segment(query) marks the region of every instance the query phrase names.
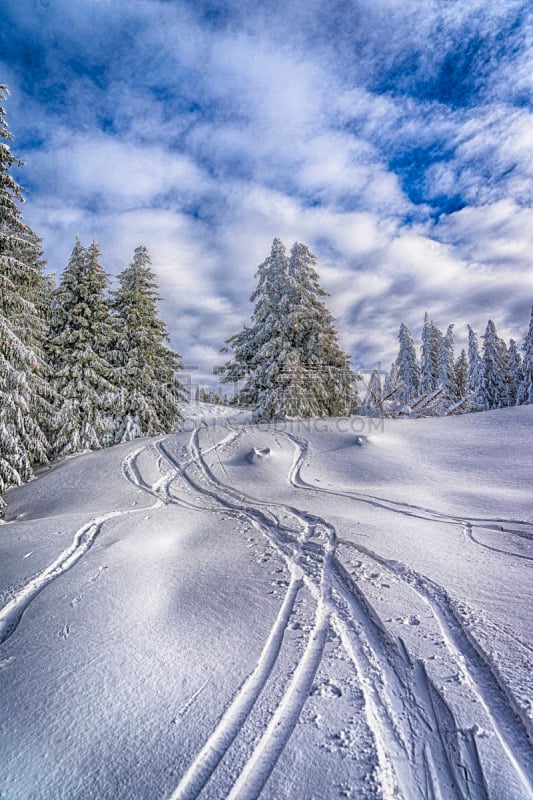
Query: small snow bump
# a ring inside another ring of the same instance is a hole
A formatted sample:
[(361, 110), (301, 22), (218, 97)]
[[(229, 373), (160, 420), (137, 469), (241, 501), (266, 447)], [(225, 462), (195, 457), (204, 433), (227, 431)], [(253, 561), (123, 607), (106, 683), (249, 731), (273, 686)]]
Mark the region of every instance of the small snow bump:
[(252, 450), (247, 453), (245, 457), (248, 462), (252, 464), (256, 464), (260, 463), (265, 459), (271, 456), (271, 451), (269, 447), (261, 448), (252, 448)]

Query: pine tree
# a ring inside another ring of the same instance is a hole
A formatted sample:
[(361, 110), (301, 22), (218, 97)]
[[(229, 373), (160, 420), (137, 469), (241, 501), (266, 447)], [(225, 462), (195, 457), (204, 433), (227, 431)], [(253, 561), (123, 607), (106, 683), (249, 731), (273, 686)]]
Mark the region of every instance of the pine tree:
[(481, 386), (481, 394), (485, 409), (495, 409), (504, 407), (509, 404), (508, 383), (508, 375), (509, 367), (507, 349), (505, 343), (499, 338), (493, 321), (489, 320), (483, 337), (484, 341), (483, 348), (483, 376)]
[(383, 409), (389, 411), (400, 405), (398, 398), (401, 387), (398, 374), (398, 366), (396, 358), (392, 363), (389, 371), (386, 375), (383, 388)]
[(353, 385), (355, 376), (350, 367), (350, 358), (340, 349), (334, 319), (320, 298), (328, 295), (320, 286), (316, 266), (316, 258), (305, 245), (296, 242), (291, 249), (288, 279), (288, 292), (283, 298), (283, 303), (286, 307), (291, 343), (293, 348), (298, 354), (298, 364), (308, 388), (308, 397), (299, 406), (298, 416), (339, 416), (347, 413), (353, 398)]
[(454, 369), (454, 379), (455, 393), (458, 398), (465, 398), (467, 394), (469, 362), (467, 358), (466, 351), (462, 349), (461, 354), (455, 362)]
[(474, 411), (479, 411), (484, 408), (483, 391), (482, 385), (484, 368), (482, 359), (480, 354), (477, 335), (470, 325), (468, 325), (468, 359), (469, 365), (467, 385), (467, 391), (469, 395), (469, 407)]
[(454, 324), (448, 326), (446, 334), (441, 341), (439, 352), (439, 383), (442, 387), (447, 400), (456, 400), (455, 387), (454, 341), (453, 334)]
[(54, 381), (57, 394), (62, 398), (58, 414), (58, 429), (54, 444), (54, 453), (59, 456), (91, 449), (98, 449), (112, 443), (112, 422), (113, 400), (116, 389), (109, 360), (109, 350), (113, 337), (113, 333), (105, 291), (108, 284), (108, 277), (101, 265), (98, 245), (94, 241), (86, 250), (77, 237), (68, 265), (64, 271), (54, 299), (53, 316), (49, 339), (49, 350), (55, 377)]
[(246, 326), (227, 342), (234, 350), (233, 358), (219, 370), (224, 382), (247, 380), (240, 394), (241, 402), (253, 406), (255, 420), (268, 420), (286, 416), (301, 417), (336, 415), (344, 414), (352, 404), (354, 375), (350, 369), (348, 356), (340, 350), (333, 318), (320, 298), (326, 294), (319, 285), (315, 267), (316, 259), (306, 246), (297, 243), (293, 246), (289, 260), (282, 242), (274, 238), (270, 256), (257, 269), (258, 285), (250, 300), (255, 303), (251, 327)]
[(415, 346), (410, 331), (404, 323), (401, 323), (398, 336), (400, 344), (399, 353), (397, 357), (398, 379), (400, 387), (398, 391), (397, 398), (401, 404), (407, 404), (418, 395), (420, 386), (420, 368), (417, 360)]
[[(46, 380), (43, 354), (44, 326), (41, 299), (46, 283), (43, 273), (44, 264), (39, 240), (30, 228), (24, 224), (19, 206), (23, 199), (21, 188), (10, 174), (11, 167), (23, 165), (12, 153), (8, 143), (13, 140), (6, 123), (4, 108), (0, 105), (0, 509), (5, 505), (2, 496), (6, 489), (31, 477), (33, 465), (47, 460), (48, 443), (42, 427), (50, 423), (48, 400), (50, 393)], [(8, 95), (7, 87), (0, 84), (0, 104)]]
[(384, 393), (380, 370), (376, 367), (372, 372), (368, 383), (366, 387), (365, 399), (358, 410), (359, 413), (365, 416), (381, 416), (383, 412)]
[(508, 374), (508, 399), (509, 405), (516, 405), (519, 397), (520, 388), (523, 381), (522, 359), (515, 340), (510, 338), (508, 350), (508, 363), (509, 367)]
[(180, 356), (165, 345), (169, 338), (166, 326), (159, 318), (157, 305), (159, 298), (156, 281), (147, 249), (143, 245), (135, 249), (133, 261), (119, 276), (119, 288), (113, 294), (112, 306), (115, 336), (111, 359), (115, 370), (115, 379), (119, 386), (117, 403), (115, 441), (120, 442), (139, 437), (171, 432), (181, 419), (178, 405), (184, 398), (184, 391), (175, 374), (182, 368)]
[(533, 307), (532, 309), (528, 331), (524, 339), (522, 348), (524, 353), (522, 365), (522, 380), (519, 387), (517, 402), (519, 404), (529, 404), (533, 403)]
[(420, 392), (424, 395), (428, 395), (434, 392), (437, 388), (439, 384), (439, 354), (442, 338), (442, 332), (434, 325), (427, 312), (425, 314), (422, 335), (421, 362), (420, 367)]
[(255, 275), (258, 279), (258, 286), (249, 299), (255, 304), (251, 326), (245, 325), (242, 330), (228, 339), (226, 343), (233, 351), (233, 358), (217, 371), (223, 382), (232, 382), (247, 381), (237, 397), (242, 404), (254, 406), (258, 404), (260, 391), (267, 388), (269, 375), (265, 386), (261, 385), (256, 369), (261, 353), (269, 354), (271, 361), (274, 353), (281, 351), (282, 332), (284, 325), (281, 315), (281, 291), (285, 282), (288, 269), (288, 260), (283, 243), (278, 239), (274, 239), (269, 257), (258, 267)]

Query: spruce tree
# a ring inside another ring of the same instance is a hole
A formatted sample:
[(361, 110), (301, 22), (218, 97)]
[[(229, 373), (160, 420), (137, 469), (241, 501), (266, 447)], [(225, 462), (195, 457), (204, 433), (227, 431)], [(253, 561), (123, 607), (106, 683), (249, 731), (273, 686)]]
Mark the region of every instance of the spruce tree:
[(49, 338), (49, 346), (56, 390), (61, 399), (58, 414), (58, 428), (54, 443), (54, 454), (61, 456), (89, 449), (98, 449), (112, 443), (112, 424), (113, 402), (116, 391), (109, 354), (113, 333), (105, 291), (108, 285), (108, 277), (100, 263), (100, 253), (96, 241), (85, 249), (77, 238), (68, 264), (63, 273), (54, 300), (52, 321)]
[(469, 365), (465, 349), (462, 349), (459, 358), (455, 361), (454, 370), (454, 379), (455, 393), (458, 398), (465, 398), (467, 394), (468, 374)]
[(383, 392), (385, 401), (392, 402), (396, 402), (400, 389), (400, 384), (398, 374), (398, 367), (397, 360), (392, 362), (391, 367), (385, 378)]
[(159, 318), (157, 305), (159, 298), (156, 279), (151, 267), (151, 261), (146, 247), (140, 246), (135, 249), (132, 263), (119, 274), (119, 287), (113, 294), (112, 306), (114, 331), (115, 335), (111, 359), (115, 370), (115, 379), (119, 386), (116, 410), (115, 441), (120, 442), (139, 437), (171, 432), (181, 419), (178, 405), (184, 398), (184, 391), (177, 379), (177, 372), (182, 368), (180, 356), (165, 345), (169, 338), (166, 326)]
[(519, 388), (517, 400), (518, 404), (529, 404), (533, 403), (533, 306), (532, 308), (528, 331), (524, 339), (522, 348), (524, 353), (522, 365), (522, 379)]
[(442, 332), (434, 325), (427, 312), (425, 312), (424, 323), (422, 333), (422, 339), (420, 373), (420, 392), (424, 395), (428, 395), (435, 391), (439, 384), (439, 355), (442, 338)]
[(481, 385), (481, 394), (485, 409), (495, 409), (504, 407), (509, 404), (508, 383), (508, 377), (509, 365), (506, 344), (498, 337), (495, 324), (489, 319), (484, 336), (483, 350), (483, 375)]
[(372, 372), (368, 383), (366, 389), (365, 397), (358, 412), (364, 416), (381, 416), (383, 412), (384, 393), (380, 370), (376, 367)]
[(453, 334), (454, 324), (448, 326), (446, 334), (441, 341), (439, 352), (439, 384), (443, 387), (446, 400), (453, 400), (456, 398), (455, 387), (454, 341)]
[(316, 266), (316, 259), (307, 246), (296, 242), (291, 249), (288, 274), (288, 291), (283, 298), (283, 304), (286, 308), (289, 336), (293, 350), (298, 354), (298, 369), (309, 389), (307, 396), (297, 404), (298, 410), (294, 416), (339, 416), (347, 413), (353, 399), (353, 385), (355, 376), (350, 367), (350, 358), (340, 349), (334, 319), (321, 299), (328, 294), (320, 287)]
[(468, 324), (468, 364), (469, 362), (467, 385), (467, 391), (469, 395), (469, 407), (474, 411), (479, 411), (484, 408), (483, 391), (482, 385), (484, 368), (482, 359), (479, 350), (478, 338), (476, 333)]
[(508, 405), (517, 405), (521, 386), (523, 380), (522, 359), (515, 339), (510, 339), (508, 350)]
[(294, 243), (289, 260), (282, 242), (274, 238), (270, 255), (257, 269), (258, 285), (250, 300), (255, 303), (251, 326), (246, 326), (227, 342), (234, 350), (233, 358), (219, 370), (224, 382), (247, 380), (239, 396), (243, 403), (252, 405), (254, 420), (268, 420), (287, 416), (298, 417), (342, 415), (352, 405), (354, 394), (353, 383), (355, 376), (350, 368), (348, 356), (340, 350), (334, 320), (321, 299), (327, 294), (319, 286), (315, 257), (304, 244)]
[(398, 336), (400, 344), (399, 353), (397, 359), (399, 388), (397, 398), (401, 404), (407, 404), (418, 395), (420, 387), (420, 368), (417, 360), (415, 346), (410, 331), (404, 323), (401, 323)]
[(246, 326), (226, 342), (233, 350), (233, 358), (219, 370), (222, 382), (246, 381), (239, 393), (239, 401), (245, 405), (260, 408), (265, 401), (265, 396), (272, 387), (280, 387), (287, 370), (283, 360), (286, 322), (283, 318), (282, 298), (286, 285), (288, 269), (288, 260), (283, 243), (278, 239), (274, 239), (269, 257), (259, 266), (255, 275), (258, 280), (257, 288), (250, 297), (250, 301), (255, 303), (251, 326)]
[(39, 240), (30, 228), (24, 224), (19, 204), (23, 201), (21, 188), (10, 173), (11, 168), (23, 164), (12, 153), (8, 143), (12, 140), (2, 104), (8, 93), (7, 87), (0, 84), (0, 510), (4, 504), (2, 496), (6, 489), (30, 478), (33, 464), (47, 461), (48, 444), (43, 428), (51, 425), (50, 407), (46, 400), (50, 397), (50, 390), (46, 380), (46, 365), (43, 357), (44, 325), (42, 301), (46, 283), (43, 273), (44, 264)]

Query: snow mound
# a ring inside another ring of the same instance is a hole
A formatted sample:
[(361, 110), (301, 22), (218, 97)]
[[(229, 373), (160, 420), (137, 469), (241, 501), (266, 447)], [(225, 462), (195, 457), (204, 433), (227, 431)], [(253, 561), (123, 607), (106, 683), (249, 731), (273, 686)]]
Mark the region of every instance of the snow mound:
[(253, 447), (251, 451), (246, 454), (245, 458), (248, 463), (253, 464), (258, 464), (263, 463), (267, 459), (271, 457), (271, 450), (269, 447), (261, 448), (257, 448)]

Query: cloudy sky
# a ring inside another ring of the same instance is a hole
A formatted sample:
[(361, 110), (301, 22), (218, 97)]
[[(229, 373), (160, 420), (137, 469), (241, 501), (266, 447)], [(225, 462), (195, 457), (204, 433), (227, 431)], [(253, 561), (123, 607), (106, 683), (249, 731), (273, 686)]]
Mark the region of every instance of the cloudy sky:
[(15, 138), (13, 151), (27, 163), (16, 175), (28, 191), (24, 218), (43, 239), (51, 271), (62, 272), (78, 233), (86, 244), (95, 236), (101, 245), (104, 266), (114, 276), (129, 262), (138, 243), (149, 247), (162, 292), (161, 312), (184, 359), (207, 373), (220, 359), (219, 346), (249, 318), (256, 266), (268, 255), (273, 237), (307, 243), (318, 257), (321, 280), (338, 323), (341, 341), (357, 366), (387, 365), (395, 354), (397, 331), (403, 320), (418, 338), (425, 309), (441, 328), (454, 321), (459, 345), (469, 321), (481, 334), (490, 315), (504, 337), (524, 335), (533, 299), (533, 22), (528, 0), (191, 0), (3, 0), (0, 21), (0, 82), (9, 84), (8, 123)]

